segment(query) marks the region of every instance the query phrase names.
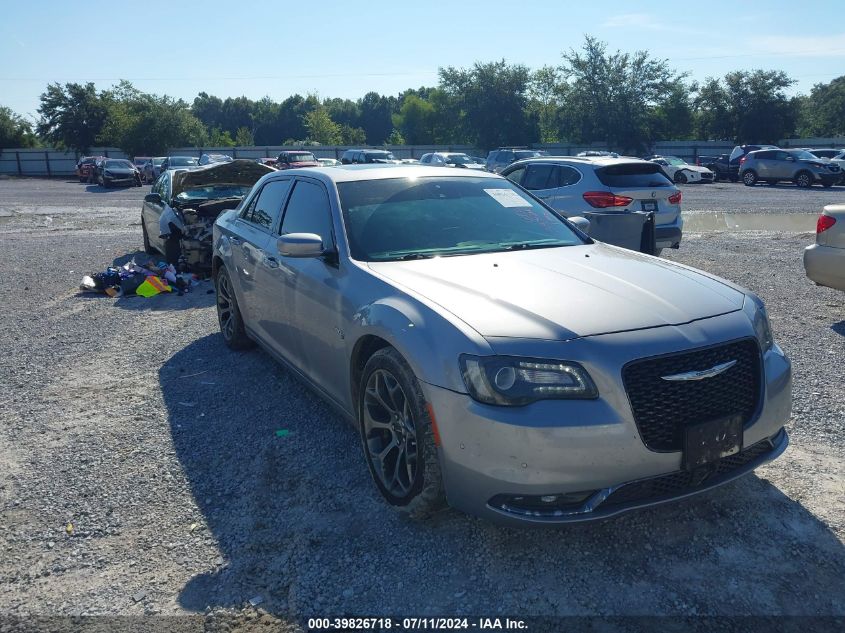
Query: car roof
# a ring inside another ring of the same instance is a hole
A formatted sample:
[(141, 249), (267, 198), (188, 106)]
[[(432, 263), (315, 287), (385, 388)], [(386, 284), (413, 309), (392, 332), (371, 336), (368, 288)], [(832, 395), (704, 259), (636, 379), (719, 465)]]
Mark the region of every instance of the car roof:
[[(316, 177), (325, 181), (336, 182), (345, 182), (399, 178), (436, 176), (437, 177), (469, 177), (498, 179), (502, 178), (496, 174), (475, 170), (456, 170), (418, 165), (391, 165), (373, 164), (371, 165), (342, 165), (330, 168), (314, 167), (297, 169), (295, 175)], [(289, 177), (291, 174), (281, 171), (277, 175)]]
[(577, 163), (589, 165), (606, 166), (619, 164), (640, 163), (647, 163), (654, 164), (651, 161), (633, 157), (585, 156), (587, 157), (571, 156), (540, 156), (516, 161), (511, 165), (538, 163), (549, 163), (554, 164), (563, 162), (570, 163)]

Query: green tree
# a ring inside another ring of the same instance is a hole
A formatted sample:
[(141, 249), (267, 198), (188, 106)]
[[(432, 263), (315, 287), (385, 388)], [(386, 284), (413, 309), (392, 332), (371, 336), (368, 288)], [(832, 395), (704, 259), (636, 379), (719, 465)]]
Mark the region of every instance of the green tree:
[(338, 145), (342, 143), (341, 126), (336, 123), (332, 120), (324, 106), (320, 105), (303, 116), (303, 122), (308, 134), (308, 139), (322, 145)]
[(815, 85), (808, 96), (800, 100), (800, 117), (799, 132), (801, 136), (835, 137), (840, 136), (845, 136), (845, 76), (840, 76), (827, 84), (821, 83)]
[(244, 127), (240, 127), (236, 132), (234, 141), (236, 145), (241, 147), (254, 145), (254, 138), (253, 134), (250, 129)]
[(107, 121), (111, 99), (108, 93), (98, 93), (93, 82), (84, 84), (68, 83), (63, 86), (57, 83), (49, 84), (46, 91), (40, 97), (41, 104), (38, 110), (42, 120), (37, 124), (37, 132), (39, 136), (55, 146), (69, 148), (85, 153), (94, 145)]
[(362, 145), (366, 144), (366, 134), (362, 127), (352, 127), (347, 124), (343, 124), (341, 127), (341, 143), (344, 145)]
[(393, 129), (389, 137), (385, 140), (385, 145), (405, 145), (406, 143), (404, 138), (400, 131), (396, 129)]
[(30, 124), (24, 119), (7, 107), (0, 106), (0, 149), (7, 148), (23, 148), (35, 146), (37, 140), (33, 132)]
[(398, 114), (393, 115), (393, 121), (395, 128), (399, 130), (407, 142), (412, 145), (430, 144), (434, 142), (435, 107), (431, 102), (414, 94), (410, 94), (403, 97), (401, 106)]
[(526, 111), (528, 99), (527, 95), (530, 78), (529, 69), (523, 65), (509, 65), (503, 60), (498, 62), (477, 63), (470, 69), (459, 69), (451, 67), (439, 69), (440, 87), (451, 99), (459, 114), (459, 137), (453, 141), (473, 143), (482, 148), (489, 148), (501, 145), (523, 144), (532, 142), (537, 138)]
[(680, 80), (676, 80), (670, 87), (669, 91), (652, 110), (649, 125), (651, 140), (680, 140), (693, 138), (694, 118), (691, 94), (697, 85), (689, 86)]
[(717, 78), (708, 77), (698, 88), (696, 95), (693, 100), (695, 134), (698, 138), (706, 140), (733, 140), (736, 136), (732, 121), (730, 97), (721, 82)]
[(360, 100), (359, 105), (361, 113), (360, 125), (365, 131), (367, 138), (367, 143), (371, 145), (381, 145), (393, 131), (393, 104), (388, 97), (381, 96), (375, 92), (369, 92)]
[(562, 90), (559, 70), (550, 66), (545, 66), (531, 73), (528, 91), (530, 100), (528, 107), (532, 115), (536, 118), (540, 143), (550, 143), (559, 141), (560, 122), (559, 115)]
[(228, 130), (223, 130), (219, 128), (212, 128), (208, 133), (208, 138), (206, 144), (212, 147), (233, 147), (237, 144), (232, 137)]
[(208, 129), (219, 128), (223, 125), (223, 102), (219, 97), (209, 95), (205, 92), (200, 92), (194, 99), (191, 107), (191, 111)]
[(193, 115), (187, 103), (170, 97), (144, 93), (137, 90), (128, 82), (123, 81), (111, 92), (107, 120), (97, 140), (101, 143), (118, 146), (131, 156), (140, 155), (153, 155), (165, 153), (170, 147), (197, 146), (207, 143), (207, 132), (202, 122)]
[(568, 85), (563, 120), (563, 135), (581, 142), (606, 141), (612, 146), (625, 151), (641, 152), (655, 139), (649, 124), (653, 110), (668, 99), (683, 76), (670, 69), (666, 60), (652, 59), (645, 50), (630, 54), (621, 52), (607, 53), (607, 44), (587, 35), (581, 51), (571, 50), (562, 55), (564, 61), (561, 70)]

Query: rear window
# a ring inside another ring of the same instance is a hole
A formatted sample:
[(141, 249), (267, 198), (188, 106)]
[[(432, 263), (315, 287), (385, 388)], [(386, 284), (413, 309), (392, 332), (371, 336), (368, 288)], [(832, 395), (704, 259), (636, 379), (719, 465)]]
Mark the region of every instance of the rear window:
[(660, 166), (653, 163), (624, 163), (626, 164), (611, 165), (596, 170), (596, 175), (602, 184), (612, 188), (643, 187), (672, 187), (672, 183), (664, 174)]
[(513, 153), (515, 154), (517, 160), (536, 157), (541, 156), (541, 153), (536, 151), (517, 151)]

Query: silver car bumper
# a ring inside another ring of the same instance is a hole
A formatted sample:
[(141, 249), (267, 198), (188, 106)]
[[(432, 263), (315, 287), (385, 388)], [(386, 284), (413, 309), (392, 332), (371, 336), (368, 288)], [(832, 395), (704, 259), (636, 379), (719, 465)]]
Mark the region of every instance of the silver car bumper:
[(820, 285), (840, 290), (845, 290), (845, 249), (832, 247), (818, 244), (813, 244), (805, 249), (803, 258), (805, 270), (808, 278)]
[[(614, 392), (600, 386), (600, 399), (588, 401), (541, 401), (525, 407), (493, 407), (477, 403), (467, 395), (426, 384), (422, 386), (433, 409), (441, 441), (439, 453), (447, 497), (451, 506), (499, 523), (522, 524), (556, 524), (593, 520), (689, 496), (737, 478), (781, 454), (789, 442), (783, 429), (791, 411), (791, 364), (777, 345), (764, 356), (762, 401), (756, 417), (743, 430), (743, 452), (693, 471), (682, 470), (682, 453), (649, 451), (641, 439), (617, 368), (618, 391)], [(520, 499), (555, 495), (562, 500), (549, 511), (539, 511), (536, 504), (520, 505)], [(590, 370), (601, 382), (600, 370)]]

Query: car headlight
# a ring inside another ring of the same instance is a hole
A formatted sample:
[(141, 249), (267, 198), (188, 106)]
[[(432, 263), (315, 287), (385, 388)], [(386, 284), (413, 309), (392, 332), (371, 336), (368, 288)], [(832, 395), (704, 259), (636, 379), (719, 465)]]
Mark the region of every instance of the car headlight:
[(761, 299), (753, 294), (747, 294), (744, 301), (743, 310), (745, 312), (752, 324), (761, 349), (764, 353), (773, 347), (774, 341), (766, 309)]
[(464, 354), (459, 358), (463, 379), (469, 393), (475, 400), (488, 404), (507, 406), (520, 406), (542, 399), (593, 399), (598, 397), (598, 390), (586, 370), (576, 362), (503, 356), (476, 356)]

